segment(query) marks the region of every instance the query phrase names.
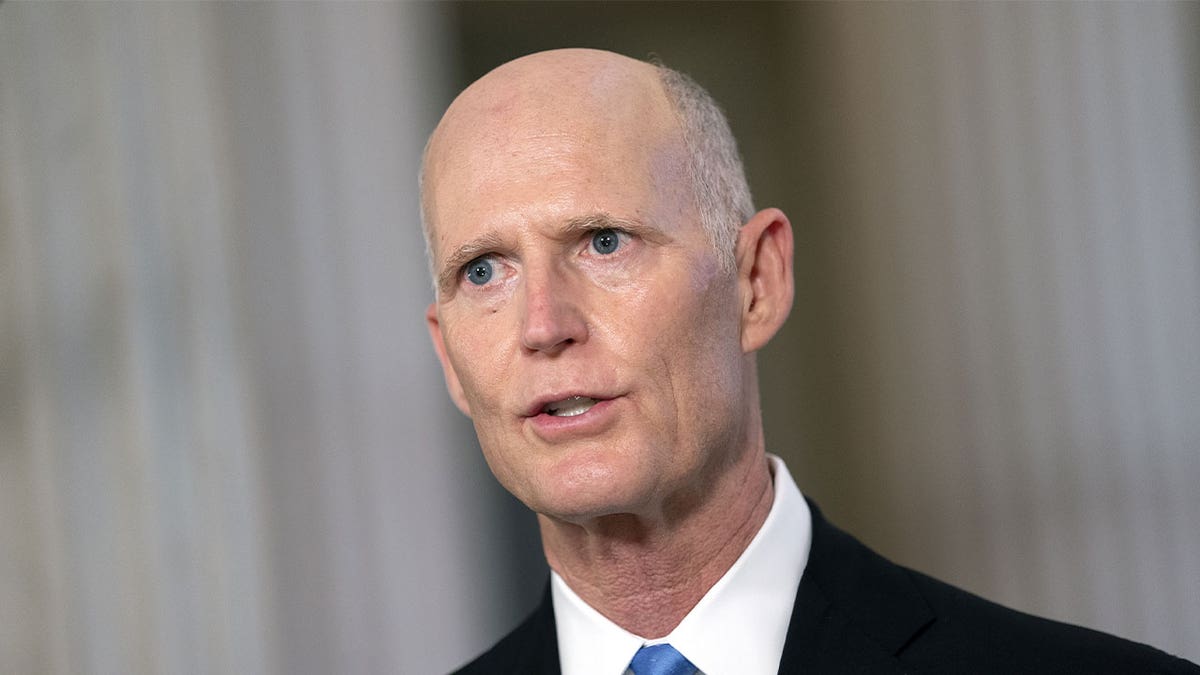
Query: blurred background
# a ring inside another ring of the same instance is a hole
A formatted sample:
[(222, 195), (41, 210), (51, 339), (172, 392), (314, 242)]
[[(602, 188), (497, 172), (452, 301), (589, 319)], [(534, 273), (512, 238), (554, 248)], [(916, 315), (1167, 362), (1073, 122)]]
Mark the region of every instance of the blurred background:
[(797, 228), (797, 303), (788, 327), (761, 356), (768, 443), (832, 519), (893, 559), (1023, 610), (1103, 629), (1200, 661), (1200, 65), (1200, 3), (705, 4), (86, 4), (0, 4), (0, 672), (12, 673), (444, 673), (487, 647), (534, 605), (546, 576), (532, 516), (493, 483), (468, 422), (450, 404), (421, 320), (430, 295), (414, 191), (420, 151), (442, 110), (464, 85), (506, 59), (546, 47), (593, 46), (663, 61), (696, 77), (728, 110), (759, 205), (782, 206)]

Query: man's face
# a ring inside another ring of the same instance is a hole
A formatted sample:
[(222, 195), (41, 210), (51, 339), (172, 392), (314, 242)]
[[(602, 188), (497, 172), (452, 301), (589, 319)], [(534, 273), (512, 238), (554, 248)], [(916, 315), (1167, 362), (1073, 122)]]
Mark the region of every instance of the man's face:
[(502, 485), (537, 512), (568, 520), (685, 506), (728, 462), (743, 433), (747, 359), (741, 348), (737, 277), (723, 270), (695, 212), (681, 142), (661, 91), (656, 98), (643, 96), (581, 111), (566, 105), (522, 108), (523, 102), (490, 101), (485, 116), (462, 115), (446, 124), (430, 160), (427, 202), (434, 228), (432, 243), (439, 298), (429, 313), (430, 326), (455, 402), (472, 418), (488, 463)]

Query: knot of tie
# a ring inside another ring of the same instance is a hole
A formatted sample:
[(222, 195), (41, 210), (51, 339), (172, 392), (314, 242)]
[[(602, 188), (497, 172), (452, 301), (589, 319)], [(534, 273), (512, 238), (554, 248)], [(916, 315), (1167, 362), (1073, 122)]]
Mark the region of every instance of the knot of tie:
[(638, 651), (630, 662), (629, 668), (636, 675), (692, 675), (697, 672), (697, 668), (685, 657), (669, 644), (658, 644), (660, 645), (644, 646)]

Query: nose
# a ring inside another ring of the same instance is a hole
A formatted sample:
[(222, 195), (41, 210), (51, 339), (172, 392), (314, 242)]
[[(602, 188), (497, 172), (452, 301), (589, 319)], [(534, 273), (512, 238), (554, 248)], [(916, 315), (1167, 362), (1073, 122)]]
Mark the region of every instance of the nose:
[(569, 345), (585, 342), (588, 336), (588, 326), (581, 304), (578, 290), (566, 274), (552, 268), (545, 268), (539, 270), (527, 269), (524, 280), (524, 310), (521, 329), (522, 344), (528, 351), (552, 354), (558, 354)]

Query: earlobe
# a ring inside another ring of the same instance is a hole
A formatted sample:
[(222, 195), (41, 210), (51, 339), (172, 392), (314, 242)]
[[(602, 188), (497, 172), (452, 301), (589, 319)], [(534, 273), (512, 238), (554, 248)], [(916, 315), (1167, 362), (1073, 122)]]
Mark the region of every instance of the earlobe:
[(747, 354), (762, 348), (780, 329), (790, 313), (794, 295), (793, 264), (793, 234), (789, 220), (780, 209), (770, 208), (758, 212), (744, 225), (739, 233), (736, 253), (742, 313), (742, 347)]
[(470, 418), (471, 414), (463, 389), (446, 350), (438, 316), (436, 303), (431, 303), (426, 310), (426, 322), (435, 351), (441, 364), (448, 391), (455, 405), (466, 415)]

